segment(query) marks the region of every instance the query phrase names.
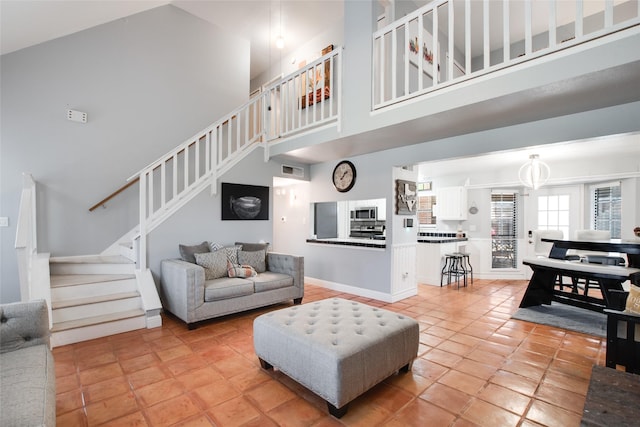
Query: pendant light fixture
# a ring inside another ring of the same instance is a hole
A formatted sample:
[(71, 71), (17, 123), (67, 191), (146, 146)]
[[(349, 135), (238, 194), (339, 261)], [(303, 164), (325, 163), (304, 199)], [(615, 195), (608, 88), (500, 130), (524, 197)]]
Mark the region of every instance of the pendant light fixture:
[(530, 188), (537, 189), (546, 183), (550, 175), (550, 169), (548, 165), (540, 160), (538, 154), (533, 154), (529, 156), (529, 161), (521, 166), (519, 170), (519, 178), (522, 184)]

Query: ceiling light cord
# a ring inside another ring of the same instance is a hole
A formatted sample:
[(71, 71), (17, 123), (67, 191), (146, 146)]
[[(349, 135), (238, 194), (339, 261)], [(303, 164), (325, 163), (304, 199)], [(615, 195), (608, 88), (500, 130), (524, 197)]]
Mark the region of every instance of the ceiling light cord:
[(275, 44), (278, 49), (283, 49), (284, 47), (284, 41), (282, 25), (282, 0), (280, 0), (279, 5), (279, 35), (276, 40)]

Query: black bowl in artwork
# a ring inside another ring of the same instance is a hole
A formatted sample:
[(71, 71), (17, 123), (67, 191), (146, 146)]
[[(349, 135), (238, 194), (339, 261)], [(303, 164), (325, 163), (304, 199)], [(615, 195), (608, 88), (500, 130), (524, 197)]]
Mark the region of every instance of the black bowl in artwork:
[(262, 203), (260, 198), (249, 196), (234, 198), (232, 195), (230, 198), (230, 206), (232, 211), (241, 219), (252, 219), (256, 217), (260, 212)]

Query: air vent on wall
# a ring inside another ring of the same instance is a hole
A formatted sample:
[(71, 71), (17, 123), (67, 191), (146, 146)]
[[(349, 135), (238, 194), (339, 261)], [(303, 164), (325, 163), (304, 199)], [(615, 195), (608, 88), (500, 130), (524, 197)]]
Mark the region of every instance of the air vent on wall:
[(290, 166), (286, 165), (282, 165), (282, 175), (287, 176), (304, 177), (304, 169), (300, 167)]

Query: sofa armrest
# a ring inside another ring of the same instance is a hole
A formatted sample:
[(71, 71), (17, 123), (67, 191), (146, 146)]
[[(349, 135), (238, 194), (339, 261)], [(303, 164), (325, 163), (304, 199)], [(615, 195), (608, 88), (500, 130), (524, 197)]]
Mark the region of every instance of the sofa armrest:
[(50, 334), (48, 316), (48, 308), (45, 300), (35, 300), (28, 302), (19, 302), (0, 305), (0, 353), (8, 352), (31, 346), (46, 344), (49, 347), (49, 338)]
[(272, 272), (288, 274), (294, 278), (294, 285), (304, 291), (304, 257), (274, 252), (267, 252), (267, 269)]
[(195, 309), (204, 303), (204, 285), (205, 279), (204, 268), (198, 265), (177, 259), (166, 259), (161, 262), (161, 294), (163, 302), (163, 306), (169, 311), (189, 324), (193, 322), (197, 319), (194, 313)]

